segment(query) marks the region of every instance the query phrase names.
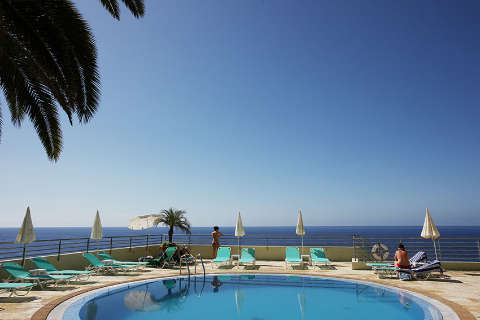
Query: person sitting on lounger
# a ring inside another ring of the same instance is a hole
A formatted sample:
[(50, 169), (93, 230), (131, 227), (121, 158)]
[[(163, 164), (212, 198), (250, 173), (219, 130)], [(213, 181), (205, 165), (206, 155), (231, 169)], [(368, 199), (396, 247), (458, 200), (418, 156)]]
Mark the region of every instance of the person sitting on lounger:
[(408, 253), (405, 249), (404, 245), (401, 242), (398, 246), (398, 249), (395, 254), (395, 267), (401, 269), (409, 269), (411, 268), (409, 259), (408, 254)]

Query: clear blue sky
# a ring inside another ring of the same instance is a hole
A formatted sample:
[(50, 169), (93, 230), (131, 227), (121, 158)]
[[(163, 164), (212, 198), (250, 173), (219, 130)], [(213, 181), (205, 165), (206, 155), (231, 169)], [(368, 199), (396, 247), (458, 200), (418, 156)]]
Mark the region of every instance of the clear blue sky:
[(10, 125), (7, 108), (3, 104), (4, 130), (0, 151), (0, 213), (3, 226), (19, 226), (28, 204), (36, 226), (90, 226), (96, 210), (100, 210), (104, 226), (125, 226), (131, 217), (173, 206), (187, 210), (193, 226), (234, 225), (235, 213), (241, 210), (245, 225), (295, 225), (298, 208), (302, 209), (306, 225), (421, 225), (427, 206), (438, 225), (480, 225), (480, 108), (480, 1), (284, 1), (276, 0), (146, 1), (146, 17), (136, 21), (123, 6), (121, 22), (114, 21), (97, 1), (75, 1), (93, 30), (97, 41), (102, 82), (102, 99), (96, 118), (87, 125), (64, 126), (64, 150), (58, 163), (49, 162), (31, 125), (26, 121), (20, 130)]

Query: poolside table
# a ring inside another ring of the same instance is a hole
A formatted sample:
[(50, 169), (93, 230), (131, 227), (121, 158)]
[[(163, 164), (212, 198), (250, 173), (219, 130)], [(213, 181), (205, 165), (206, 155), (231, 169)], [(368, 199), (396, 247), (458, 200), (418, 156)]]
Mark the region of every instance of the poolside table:
[(301, 255), (301, 259), (303, 263), (304, 262), (306, 261), (308, 265), (310, 265), (311, 267), (312, 263), (311, 256), (309, 255)]

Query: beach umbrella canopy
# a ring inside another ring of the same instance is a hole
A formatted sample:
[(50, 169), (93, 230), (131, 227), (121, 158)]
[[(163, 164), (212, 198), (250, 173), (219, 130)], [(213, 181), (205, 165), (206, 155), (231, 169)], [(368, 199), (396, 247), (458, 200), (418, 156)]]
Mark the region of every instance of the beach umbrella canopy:
[(302, 215), (301, 210), (299, 210), (298, 221), (297, 220), (296, 234), (300, 236), (301, 236), (302, 240), (302, 255), (303, 253), (303, 238), (306, 233), (305, 232), (304, 228)]
[(145, 215), (134, 217), (136, 218), (131, 219), (128, 225), (128, 228), (132, 230), (141, 230), (155, 227), (159, 224), (160, 215), (156, 214), (148, 214), (150, 215)]
[(235, 231), (235, 236), (237, 237), (238, 241), (238, 253), (240, 256), (240, 237), (241, 237), (245, 236), (245, 232), (242, 221), (240, 212), (239, 211), (237, 218), (236, 226)]
[(27, 207), (26, 213), (19, 231), (16, 238), (15, 242), (23, 244), (23, 245), (22, 267), (25, 263), (26, 251), (26, 245), (36, 240), (35, 236), (29, 207)]
[(97, 210), (93, 226), (92, 226), (90, 238), (93, 239), (97, 240), (101, 240), (103, 237), (102, 226), (98, 210)]
[(423, 228), (421, 233), (421, 237), (427, 239), (432, 239), (434, 245), (435, 255), (438, 260), (435, 242), (435, 239), (437, 239), (440, 237), (440, 233), (437, 228), (429, 212), (428, 208), (426, 208), (426, 212), (425, 217)]
[(240, 212), (239, 211), (237, 218), (236, 226), (235, 231), (235, 236), (238, 237), (242, 237), (246, 235), (245, 232), (242, 221)]
[(16, 238), (15, 242), (18, 243), (25, 244), (23, 245), (28, 244), (36, 240), (36, 238), (34, 232), (33, 225), (31, 217), (30, 209), (31, 208), (27, 207), (26, 213), (19, 231)]

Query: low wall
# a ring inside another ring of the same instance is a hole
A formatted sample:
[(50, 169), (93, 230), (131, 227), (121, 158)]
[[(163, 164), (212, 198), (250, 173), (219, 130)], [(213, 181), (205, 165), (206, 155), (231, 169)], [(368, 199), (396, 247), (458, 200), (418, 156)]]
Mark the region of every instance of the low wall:
[[(110, 250), (112, 255), (116, 260), (133, 261), (137, 261), (139, 257), (149, 255), (157, 257), (160, 251), (160, 245), (154, 245), (147, 247), (118, 248)], [(45, 257), (54, 265), (59, 269), (65, 269), (84, 270), (88, 263), (80, 252)], [(255, 248), (256, 254), (256, 258), (259, 260), (284, 261), (285, 257), (285, 246), (242, 246), (239, 248)], [(324, 247), (326, 255), (332, 262), (348, 262), (352, 261), (353, 251), (353, 247)], [(480, 262), (442, 262), (442, 266), (447, 270), (480, 271)], [(211, 259), (213, 256), (212, 247), (208, 245), (190, 245), (189, 247), (193, 255), (201, 254), (204, 259)], [(365, 262), (352, 262), (352, 270), (370, 270), (371, 268), (366, 266)], [(28, 270), (36, 268), (31, 259), (26, 259), (24, 268)], [(4, 271), (0, 269), (0, 280), (6, 279), (9, 275)], [(237, 246), (231, 246), (232, 250), (232, 254), (238, 254)], [(304, 247), (303, 253), (308, 254), (311, 247)], [(10, 262), (21, 264), (21, 260), (13, 260)], [(89, 251), (94, 254), (97, 251)]]
[[(70, 253), (43, 257), (52, 263), (59, 270), (65, 269), (76, 270), (84, 270), (89, 264), (87, 260), (82, 256), (83, 252), (79, 252), (75, 253)], [(157, 256), (160, 251), (160, 245), (156, 245), (147, 247), (117, 248), (111, 250), (112, 256), (118, 260), (131, 261), (137, 261), (139, 257), (142, 257), (148, 255)], [(24, 268), (28, 270), (36, 268), (31, 259), (26, 258)], [(8, 278), (8, 274), (2, 269), (0, 269), (0, 280)], [(19, 260), (9, 260), (8, 262), (13, 262), (21, 265), (21, 259)], [(88, 251), (91, 253), (95, 253), (98, 251)], [(110, 252), (109, 250), (102, 250), (108, 253)], [(8, 261), (1, 261), (6, 262)]]

